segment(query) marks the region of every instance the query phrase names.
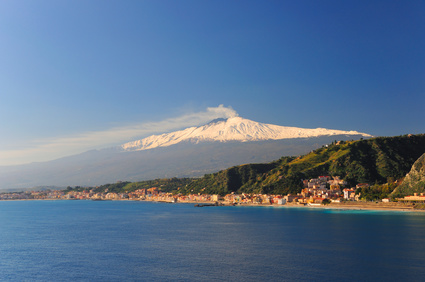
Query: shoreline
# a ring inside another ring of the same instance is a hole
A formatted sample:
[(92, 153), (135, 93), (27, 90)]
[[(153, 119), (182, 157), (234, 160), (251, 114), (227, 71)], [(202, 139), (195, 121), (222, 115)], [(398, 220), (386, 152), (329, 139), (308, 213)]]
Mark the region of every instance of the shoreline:
[(325, 205), (306, 205), (294, 203), (288, 203), (284, 205), (263, 205), (259, 204), (259, 205), (254, 204), (242, 205), (237, 206), (249, 206), (278, 207), (297, 208), (320, 209), (347, 210), (364, 210), (387, 211), (392, 211), (415, 212), (425, 212), (425, 209), (415, 209), (413, 205), (408, 205), (400, 203), (377, 203), (355, 202), (351, 202), (347, 203), (332, 203)]
[(395, 202), (386, 203), (378, 202), (354, 202), (332, 203), (325, 205), (307, 205), (295, 203), (287, 203), (283, 205), (263, 204), (247, 204), (219, 203), (215, 206), (213, 202), (205, 201), (190, 201), (172, 202), (161, 200), (156, 201), (154, 200), (119, 199), (91, 200), (93, 199), (1, 199), (0, 201), (59, 201), (57, 200), (64, 201), (120, 201), (149, 202), (173, 204), (190, 204), (197, 205), (195, 204), (205, 205), (205, 207), (211, 206), (224, 207), (232, 206), (243, 207), (268, 207), (291, 208), (325, 209), (342, 210), (350, 210), (391, 211), (416, 212), (425, 213), (425, 209), (415, 209), (414, 205)]
[(397, 205), (392, 206), (390, 205), (386, 206), (382, 206), (378, 204), (360, 203), (362, 204), (343, 204), (341, 205), (337, 204), (333, 204), (317, 206), (307, 206), (305, 207), (312, 208), (322, 209), (345, 210), (353, 210), (376, 211), (391, 211), (412, 212), (425, 212), (425, 210), (421, 209), (414, 209), (414, 207), (405, 205), (406, 206), (395, 206)]
[[(268, 207), (291, 208), (297, 208), (320, 209), (347, 210), (351, 210), (390, 211), (415, 212), (425, 213), (425, 209), (415, 209), (413, 205), (394, 202), (388, 203), (381, 203), (353, 202), (349, 202), (345, 203), (332, 203), (325, 205), (315, 205), (313, 206), (295, 203), (287, 203), (283, 205), (263, 204), (239, 204), (225, 203), (216, 206), (226, 206), (249, 207)], [(176, 203), (193, 204), (211, 204), (211, 202), (200, 202), (192, 201), (190, 202), (178, 202)]]

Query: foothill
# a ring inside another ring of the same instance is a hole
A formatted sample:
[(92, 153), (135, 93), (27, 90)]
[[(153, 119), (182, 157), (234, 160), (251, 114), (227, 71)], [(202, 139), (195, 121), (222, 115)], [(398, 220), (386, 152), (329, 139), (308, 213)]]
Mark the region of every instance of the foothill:
[(335, 142), (312, 151), (306, 155), (295, 157), (284, 157), (270, 163), (248, 164), (236, 166), (198, 178), (181, 178), (159, 179), (136, 182), (119, 181), (115, 183), (92, 187), (88, 186), (68, 186), (65, 190), (53, 189), (41, 191), (6, 192), (0, 194), (0, 200), (58, 199), (99, 200), (135, 200), (177, 203), (206, 203), (216, 205), (274, 205), (317, 206), (355, 208), (374, 208), (425, 209), (425, 155), (423, 151), (425, 143), (425, 134), (395, 137), (375, 138), (357, 141)]

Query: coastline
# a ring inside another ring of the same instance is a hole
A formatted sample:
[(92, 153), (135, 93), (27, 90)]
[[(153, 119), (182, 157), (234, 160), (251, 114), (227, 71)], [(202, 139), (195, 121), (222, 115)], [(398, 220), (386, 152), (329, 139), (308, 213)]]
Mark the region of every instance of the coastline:
[(333, 203), (327, 205), (313, 206), (306, 206), (309, 208), (331, 209), (338, 210), (358, 210), (391, 211), (415, 212), (425, 212), (425, 210), (421, 209), (415, 209), (414, 206), (410, 205), (395, 203), (388, 205), (388, 203), (367, 203), (361, 202), (363, 203), (341, 203), (337, 204)]
[(325, 205), (307, 205), (295, 203), (287, 203), (283, 205), (263, 204), (242, 204), (223, 202), (216, 205), (212, 202), (208, 201), (184, 201), (174, 202), (162, 200), (150, 200), (128, 199), (107, 199), (103, 200), (79, 199), (1, 199), (0, 201), (66, 201), (78, 201), (82, 200), (91, 201), (130, 201), (151, 202), (173, 204), (186, 204), (201, 205), (200, 207), (218, 206), (216, 207), (225, 206), (250, 207), (267, 207), (290, 208), (326, 209), (341, 210), (351, 210), (390, 211), (413, 212), (425, 213), (425, 209), (415, 209), (414, 205), (395, 202), (386, 203), (380, 202), (352, 202), (332, 203)]
[[(283, 205), (259, 204), (239, 204), (225, 203), (217, 206), (227, 206), (250, 207), (267, 207), (290, 208), (297, 208), (320, 209), (347, 210), (358, 210), (391, 211), (414, 212), (425, 212), (425, 209), (415, 209), (413, 205), (394, 202), (389, 203), (363, 202), (348, 202), (344, 203), (331, 203), (327, 205), (305, 205), (294, 203), (287, 203)], [(177, 203), (201, 204), (201, 202), (179, 202)], [(202, 204), (211, 204), (211, 202), (202, 202)]]
[(323, 209), (346, 210), (364, 210), (387, 211), (392, 211), (415, 212), (425, 212), (425, 209), (415, 209), (413, 205), (393, 202), (391, 203), (382, 203), (352, 202), (348, 202), (346, 203), (332, 203), (325, 205), (303, 205), (295, 203), (288, 203), (284, 205), (265, 205), (257, 204), (237, 205), (240, 206), (251, 206), (274, 207), (300, 208), (317, 209)]
[[(290, 208), (299, 208), (322, 209), (349, 210), (365, 210), (388, 211), (393, 211), (416, 212), (425, 212), (425, 209), (415, 209), (412, 204), (407, 204), (395, 202), (386, 203), (378, 202), (354, 202), (332, 203), (325, 205), (312, 206), (295, 203), (287, 203), (283, 205), (263, 204), (246, 204), (244, 203), (242, 204), (223, 202), (217, 205), (213, 205), (218, 207), (223, 206), (253, 207), (267, 207)], [(194, 205), (199, 204), (203, 205), (212, 206), (213, 202), (207, 201), (187, 201), (171, 202), (160, 200), (161, 201), (151, 200), (134, 200), (130, 199), (126, 201), (138, 201), (153, 202), (175, 204), (192, 204)]]

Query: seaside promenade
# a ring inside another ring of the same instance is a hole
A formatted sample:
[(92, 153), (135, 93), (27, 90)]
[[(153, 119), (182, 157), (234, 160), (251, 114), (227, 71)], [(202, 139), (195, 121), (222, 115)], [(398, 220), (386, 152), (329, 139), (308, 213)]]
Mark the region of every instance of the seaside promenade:
[(365, 201), (344, 200), (326, 203), (322, 201), (320, 204), (307, 201), (297, 201), (296, 197), (276, 195), (254, 194), (229, 194), (223, 197), (216, 195), (175, 195), (171, 193), (163, 193), (154, 189), (146, 195), (146, 191), (136, 191), (129, 193), (94, 193), (86, 190), (81, 192), (60, 190), (48, 191), (36, 191), (22, 192), (4, 193), (0, 194), (0, 200), (93, 200), (97, 201), (102, 200), (125, 201), (149, 201), (154, 202), (177, 203), (206, 204), (197, 206), (252, 206), (275, 207), (299, 207), (322, 209), (359, 210), (377, 210), (400, 211), (425, 211), (422, 206), (407, 202), (397, 201), (399, 202)]

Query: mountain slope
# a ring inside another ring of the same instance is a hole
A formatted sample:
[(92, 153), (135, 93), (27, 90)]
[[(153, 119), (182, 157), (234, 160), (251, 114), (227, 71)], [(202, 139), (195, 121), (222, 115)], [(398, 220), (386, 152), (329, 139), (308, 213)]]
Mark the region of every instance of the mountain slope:
[(412, 165), (425, 151), (425, 134), (394, 137), (382, 137), (358, 141), (342, 142), (318, 149), (306, 155), (299, 157), (284, 157), (277, 161), (265, 164), (252, 164), (237, 166), (212, 174), (207, 175), (188, 185), (184, 191), (198, 193), (198, 192), (226, 194), (232, 192), (283, 194), (299, 192), (302, 186), (301, 180), (316, 177), (320, 175), (328, 175), (339, 176), (347, 181), (352, 185), (359, 183), (384, 183), (391, 179), (402, 178), (410, 169)]
[(345, 135), (356, 135), (364, 137), (372, 137), (371, 135), (354, 131), (331, 130), (322, 128), (308, 129), (293, 127), (289, 127), (260, 123), (239, 117), (235, 117), (227, 119), (217, 119), (203, 126), (197, 127), (191, 127), (183, 130), (170, 133), (166, 133), (161, 135), (153, 135), (143, 139), (126, 143), (121, 146), (123, 150), (128, 151), (146, 150), (161, 147), (165, 147), (177, 144), (181, 142), (190, 142), (194, 143), (215, 141), (224, 142), (234, 141), (245, 142), (253, 141), (274, 140), (301, 138), (308, 138), (324, 136)]
[(250, 142), (204, 142), (197, 144), (182, 142), (173, 146), (155, 148), (150, 150), (124, 152), (114, 149), (94, 150), (48, 162), (6, 167), (0, 167), (0, 189), (21, 188), (29, 188), (42, 185), (67, 186), (93, 186), (120, 181), (133, 181), (149, 180), (157, 178), (184, 177), (198, 177), (237, 165), (247, 163), (266, 163), (286, 155), (297, 155), (304, 154), (325, 144), (329, 144), (335, 139), (340, 140), (346, 138), (358, 138), (358, 136), (334, 136), (327, 137), (292, 139)]
[(207, 173), (215, 172), (232, 166), (244, 163), (263, 163), (278, 159), (282, 156), (301, 155), (330, 143), (334, 140), (350, 140), (371, 136), (366, 134), (350, 131), (345, 131), (321, 129), (305, 129), (272, 125), (259, 123), (238, 117), (232, 118), (215, 120), (205, 125), (160, 135), (154, 135), (138, 141), (127, 143), (122, 146), (100, 150), (94, 150), (80, 154), (47, 162), (16, 166), (0, 167), (0, 189), (21, 188), (30, 188), (36, 186), (93, 186), (120, 181), (138, 181), (159, 178), (182, 177), (200, 177)]
[(402, 197), (408, 195), (412, 195), (415, 193), (425, 193), (425, 152), (413, 165), (410, 171), (406, 176), (402, 184), (395, 189), (392, 194), (397, 198)]

